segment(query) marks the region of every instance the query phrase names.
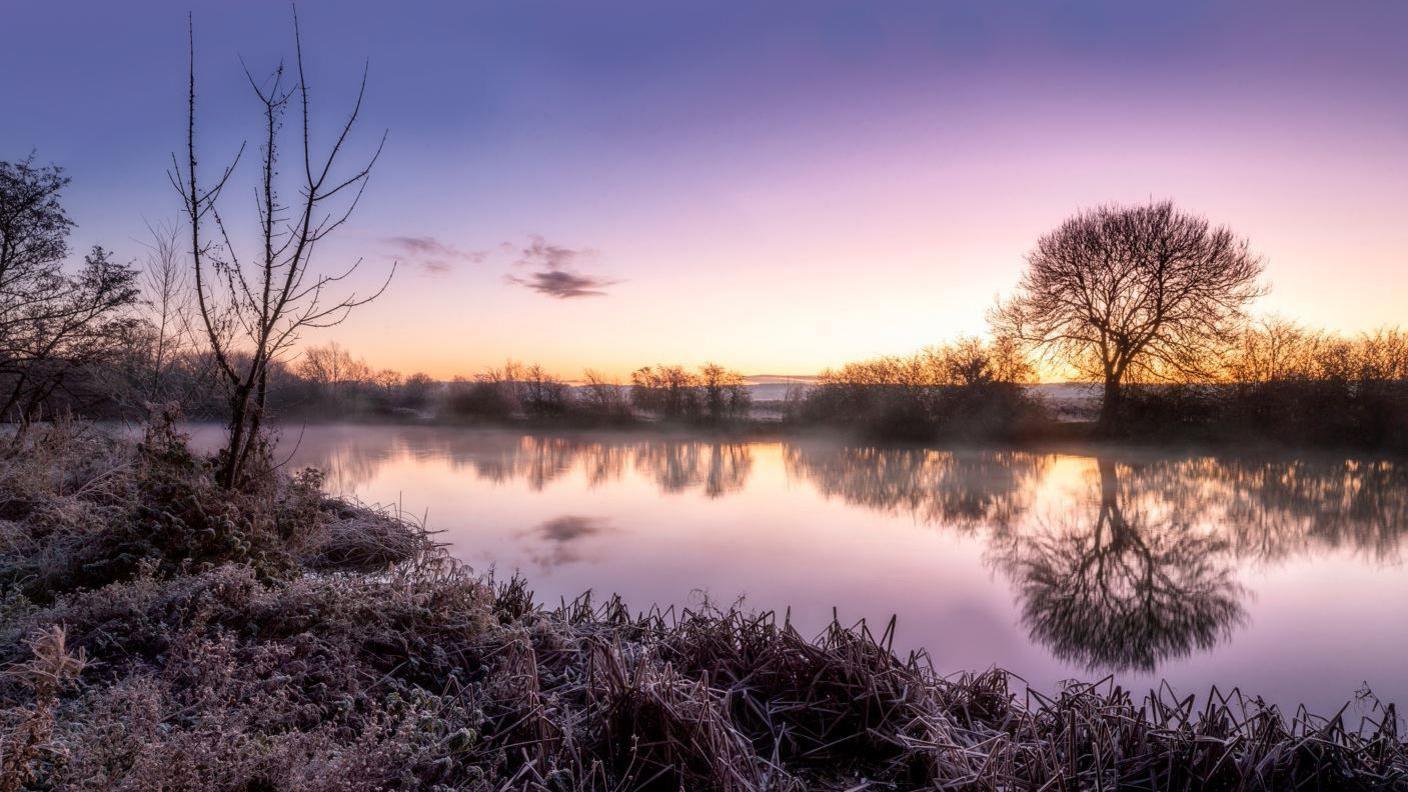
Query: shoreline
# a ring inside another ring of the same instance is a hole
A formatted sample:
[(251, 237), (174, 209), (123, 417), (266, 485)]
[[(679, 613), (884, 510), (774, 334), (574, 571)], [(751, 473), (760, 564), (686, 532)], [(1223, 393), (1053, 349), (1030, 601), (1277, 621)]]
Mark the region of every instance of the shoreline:
[[(269, 428), (293, 435), (298, 427), (330, 426), (403, 427), (515, 432), (527, 435), (587, 436), (630, 436), (739, 442), (831, 441), (849, 446), (925, 450), (983, 449), (1062, 454), (1093, 455), (1105, 452), (1137, 451), (1172, 455), (1207, 455), (1245, 457), (1294, 454), (1345, 455), (1356, 458), (1408, 461), (1408, 454), (1394, 449), (1348, 443), (1330, 444), (1276, 440), (1262, 437), (1203, 437), (1191, 439), (1116, 437), (1102, 436), (1091, 422), (1065, 422), (1056, 426), (1066, 428), (1014, 438), (957, 437), (905, 440), (867, 437), (863, 432), (839, 427), (782, 422), (762, 421), (722, 427), (648, 421), (609, 425), (532, 421), (496, 422), (449, 420), (438, 418), (404, 419), (374, 415), (358, 415), (312, 420), (290, 417), (271, 420)], [(192, 419), (187, 424), (219, 426), (219, 421)], [(134, 428), (142, 424), (137, 421), (121, 422)]]

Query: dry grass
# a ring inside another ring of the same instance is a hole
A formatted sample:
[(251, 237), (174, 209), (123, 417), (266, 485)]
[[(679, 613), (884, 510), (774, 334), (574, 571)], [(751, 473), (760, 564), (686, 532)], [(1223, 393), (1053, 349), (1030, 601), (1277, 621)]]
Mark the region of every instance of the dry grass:
[[(587, 597), (549, 609), (536, 605), (523, 580), (493, 581), (457, 564), (405, 522), (297, 494), (310, 483), (281, 480), (239, 505), (238, 527), (298, 514), (321, 524), (293, 537), (295, 574), (258, 566), (259, 554), (177, 558), (170, 546), (137, 561), (130, 572), (91, 586), (37, 588), (48, 598), (7, 595), (0, 625), (0, 662), (13, 672), (0, 679), (6, 784), (32, 789), (293, 790), (413, 789), (536, 790), (1226, 789), (1408, 789), (1408, 756), (1391, 706), (1362, 721), (1283, 712), (1235, 692), (1195, 701), (1160, 691), (1140, 699), (1108, 683), (1070, 687), (1049, 698), (1023, 692), (1004, 673), (941, 677), (923, 655), (898, 656), (891, 648), (892, 631), (836, 624), (810, 639), (773, 615), (714, 609), (632, 612), (616, 598), (597, 604)], [(118, 482), (140, 479), (141, 457), (113, 445), (107, 463), (88, 467), (59, 461), (51, 473), (0, 471), (0, 498), (23, 497), (32, 505), (7, 527), (6, 569), (33, 568), (19, 555), (43, 544), (30, 535), (102, 530), (102, 519), (137, 520), (127, 498), (142, 490)]]
[(398, 515), (324, 497), (321, 473), (309, 469), (287, 476), (267, 464), (248, 490), (232, 493), (214, 484), (209, 461), (193, 455), (169, 418), (149, 427), (142, 441), (134, 446), (77, 423), (28, 427), (22, 436), (9, 438), (0, 449), (0, 586), (41, 603), (67, 591), (129, 579), (150, 565), (164, 575), (189, 573), (229, 563), (244, 563), (266, 578), (289, 578), (307, 570), (332, 571), (377, 570), (412, 556), (428, 541), (424, 533)]
[(68, 650), (65, 631), (62, 627), (54, 626), (36, 633), (28, 640), (29, 660), (8, 667), (5, 673), (30, 689), (33, 705), (14, 714), (16, 723), (0, 735), (0, 792), (13, 792), (38, 780), (40, 772), (35, 766), (46, 760), (46, 754), (58, 754), (63, 749), (52, 741), (59, 690), (77, 680), (87, 663), (82, 650), (75, 654)]

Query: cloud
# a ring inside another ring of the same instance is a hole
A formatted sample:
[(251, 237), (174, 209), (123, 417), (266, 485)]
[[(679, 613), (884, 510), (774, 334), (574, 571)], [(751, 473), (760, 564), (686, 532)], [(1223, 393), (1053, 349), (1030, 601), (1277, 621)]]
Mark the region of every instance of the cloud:
[(557, 299), (602, 296), (606, 294), (605, 289), (619, 281), (582, 273), (576, 266), (581, 260), (593, 257), (596, 252), (589, 249), (575, 249), (549, 243), (543, 237), (534, 235), (527, 246), (521, 249), (515, 265), (534, 270), (524, 275), (509, 275), (505, 278), (509, 282)]
[(552, 269), (565, 269), (580, 259), (595, 256), (595, 251), (588, 249), (573, 249), (548, 243), (541, 235), (531, 235), (529, 245), (522, 249), (518, 264), (523, 265), (538, 265)]
[(596, 251), (589, 248), (571, 248), (547, 242), (542, 236), (531, 235), (527, 244), (521, 247), (505, 242), (485, 250), (465, 250), (432, 236), (396, 236), (383, 238), (381, 242), (387, 249), (387, 257), (407, 262), (433, 274), (449, 273), (457, 264), (482, 264), (499, 254), (513, 258), (514, 266), (524, 271), (505, 275), (505, 281), (556, 299), (604, 296), (607, 288), (620, 281), (581, 272), (580, 264), (595, 257)]
[(525, 277), (509, 275), (508, 282), (520, 285), (554, 298), (563, 299), (606, 295), (605, 288), (620, 282), (573, 273), (563, 270), (546, 270), (532, 273)]
[(391, 257), (402, 259), (421, 267), (428, 272), (438, 274), (450, 271), (455, 263), (481, 264), (488, 259), (493, 250), (477, 251), (466, 251), (430, 236), (396, 236), (383, 239), (382, 243), (392, 249)]

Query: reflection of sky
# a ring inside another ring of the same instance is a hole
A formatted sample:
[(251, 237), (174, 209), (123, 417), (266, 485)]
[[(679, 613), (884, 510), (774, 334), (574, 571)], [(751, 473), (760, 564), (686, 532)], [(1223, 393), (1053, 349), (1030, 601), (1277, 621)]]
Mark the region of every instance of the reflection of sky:
[[(344, 476), (331, 481), (369, 501), (394, 502), (427, 519), (459, 556), (480, 568), (522, 569), (542, 600), (618, 592), (632, 605), (697, 603), (701, 590), (721, 602), (745, 595), (750, 608), (788, 609), (805, 629), (818, 629), (836, 606), (843, 619), (898, 617), (902, 644), (927, 647), (943, 671), (1004, 666), (1047, 689), (1062, 678), (1091, 676), (1082, 663), (1054, 660), (1048, 648), (1031, 643), (1018, 598), (1020, 561), (1039, 540), (1088, 525), (1098, 511), (1101, 480), (1092, 456), (1014, 453), (856, 450), (819, 442), (662, 441), (643, 434), (531, 437), (512, 432), (415, 427), (310, 427), (303, 435), (294, 464), (340, 464)], [(1400, 666), (1408, 635), (1395, 631), (1408, 580), (1398, 559), (1399, 536), (1408, 526), (1408, 493), (1403, 470), (1383, 463), (1371, 468), (1328, 459), (1242, 461), (1123, 452), (1116, 455), (1121, 509), (1149, 544), (1166, 546), (1182, 537), (1212, 537), (1226, 547), (1207, 560), (1211, 568), (1230, 570), (1246, 618), (1215, 649), (1165, 661), (1156, 671), (1184, 691), (1236, 683), (1282, 703), (1303, 698), (1320, 708), (1337, 706), (1367, 680), (1382, 695), (1403, 700), (1408, 687)], [(1119, 678), (1137, 687), (1154, 683), (1154, 674), (1128, 671)]]
[[(882, 11), (855, 3), (468, 3), (452, 0), (406, 4), (316, 1), (300, 3), (322, 107), (341, 108), (364, 55), (372, 75), (361, 143), (389, 127), (390, 143), (358, 216), (324, 251), (330, 261), (366, 255), (369, 281), (383, 270), (395, 236), (435, 240), (439, 255), (411, 257), (389, 294), (336, 331), (341, 340), (374, 363), (449, 377), (515, 356), (573, 375), (588, 364), (616, 374), (659, 360), (695, 363), (711, 357), (748, 373), (805, 373), (849, 359), (906, 351), (980, 327), (993, 294), (1009, 289), (1034, 238), (1078, 206), (1165, 196), (1236, 227), (1269, 257), (1275, 290), (1266, 307), (1350, 331), (1399, 320), (1407, 300), (1408, 106), (1402, 100), (1408, 6), (1400, 2), (1128, 2), (887, 3)], [(207, 163), (213, 165), (259, 124), (236, 55), (261, 69), (287, 50), (286, 4), (149, 1), (115, 3), (10, 3), (6, 29), (54, 34), (9, 36), (0, 54), (7, 117), (0, 129), (0, 159), (30, 151), (70, 167), (78, 245), (100, 242), (137, 257), (142, 220), (175, 216), (176, 202), (162, 174), (182, 133), (185, 13), (193, 6), (200, 45)], [(620, 282), (605, 296), (558, 301), (505, 281), (518, 254), (467, 255), (529, 245), (532, 233), (569, 248), (595, 250), (573, 265), (588, 275)], [(229, 214), (247, 209), (245, 183), (237, 183)]]

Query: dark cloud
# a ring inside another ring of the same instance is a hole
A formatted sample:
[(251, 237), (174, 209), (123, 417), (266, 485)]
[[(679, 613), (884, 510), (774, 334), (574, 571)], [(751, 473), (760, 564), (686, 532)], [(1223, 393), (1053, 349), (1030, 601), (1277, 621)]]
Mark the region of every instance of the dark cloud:
[(548, 296), (559, 299), (565, 299), (581, 297), (604, 296), (606, 287), (616, 284), (618, 281), (598, 278), (562, 270), (546, 270), (532, 273), (525, 277), (509, 275), (508, 281), (517, 285), (521, 285)]
[(549, 243), (543, 237), (534, 235), (528, 245), (520, 250), (516, 265), (534, 270), (524, 275), (507, 275), (508, 282), (528, 288), (545, 295), (558, 299), (599, 296), (605, 296), (605, 288), (620, 282), (580, 272), (576, 265), (583, 260), (594, 256), (596, 252), (589, 249), (575, 249)]
[(505, 281), (557, 299), (604, 296), (607, 288), (619, 282), (614, 280), (582, 272), (579, 265), (595, 256), (595, 251), (588, 248), (572, 248), (550, 243), (540, 236), (534, 234), (522, 248), (506, 242), (485, 250), (465, 250), (431, 236), (395, 236), (382, 239), (382, 244), (388, 249), (387, 256), (415, 265), (430, 273), (438, 274), (450, 271), (458, 264), (483, 264), (496, 254), (513, 258), (514, 265), (524, 271), (505, 275)]
[(430, 236), (397, 236), (381, 240), (384, 244), (393, 250), (390, 256), (408, 261), (432, 273), (446, 273), (457, 263), (480, 264), (487, 260), (492, 251), (465, 251)]
[(521, 533), (520, 537), (536, 545), (530, 551), (531, 558), (542, 567), (558, 566), (583, 560), (584, 556), (579, 544), (584, 540), (598, 535), (613, 532), (614, 528), (605, 519), (576, 515), (567, 515), (549, 520), (534, 528)]

